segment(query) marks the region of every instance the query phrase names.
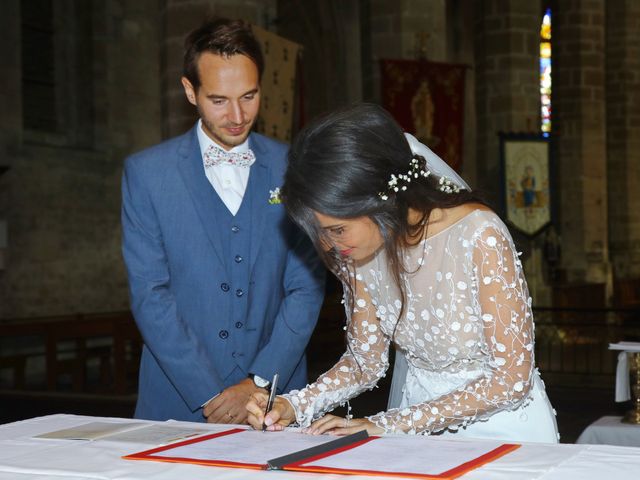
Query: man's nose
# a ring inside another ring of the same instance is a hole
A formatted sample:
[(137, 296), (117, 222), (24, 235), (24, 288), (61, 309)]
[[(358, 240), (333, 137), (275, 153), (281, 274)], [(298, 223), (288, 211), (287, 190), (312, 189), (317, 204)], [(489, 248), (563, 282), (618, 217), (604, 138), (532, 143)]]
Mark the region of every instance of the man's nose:
[(237, 102), (231, 102), (228, 114), (228, 117), (231, 122), (238, 125), (244, 123), (244, 113), (239, 103)]

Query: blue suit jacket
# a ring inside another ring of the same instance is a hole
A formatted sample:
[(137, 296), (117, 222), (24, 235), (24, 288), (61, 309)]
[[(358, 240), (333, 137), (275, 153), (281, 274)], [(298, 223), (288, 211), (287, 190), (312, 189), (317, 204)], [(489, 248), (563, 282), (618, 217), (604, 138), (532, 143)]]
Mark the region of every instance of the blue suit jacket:
[(324, 292), (324, 271), (310, 242), (288, 219), (282, 204), (269, 204), (270, 191), (282, 185), (286, 164), (286, 146), (257, 134), (250, 134), (250, 145), (256, 156), (247, 187), (252, 193), (249, 289), (246, 296), (247, 312), (244, 322), (234, 322), (230, 317), (231, 295), (221, 287), (228, 277), (228, 260), (223, 253), (223, 243), (231, 233), (222, 231), (211, 207), (219, 198), (205, 175), (195, 126), (185, 134), (131, 156), (125, 162), (122, 186), (123, 253), (128, 273), (132, 310), (144, 340), (139, 379), (139, 392), (136, 416), (140, 418), (204, 421), (200, 406), (214, 395), (253, 373), (268, 379), (279, 372), (281, 391), (303, 387), (307, 382), (304, 352), (316, 322)]

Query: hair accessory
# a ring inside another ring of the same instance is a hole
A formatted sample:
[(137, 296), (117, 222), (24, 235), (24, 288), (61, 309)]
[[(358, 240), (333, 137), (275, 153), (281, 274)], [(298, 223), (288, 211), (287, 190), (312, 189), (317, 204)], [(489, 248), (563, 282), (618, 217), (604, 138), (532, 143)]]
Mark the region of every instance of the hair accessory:
[(446, 193), (456, 193), (460, 192), (461, 188), (446, 177), (442, 176), (444, 177), (440, 177), (439, 182), (439, 190)]
[(385, 191), (379, 192), (378, 196), (384, 201), (388, 200), (390, 194), (396, 193), (400, 191), (405, 191), (412, 178), (427, 177), (432, 174), (439, 177), (439, 190), (445, 193), (457, 193), (464, 189), (471, 190), (468, 184), (445, 162), (427, 147), (410, 134), (404, 133), (405, 137), (410, 147), (413, 154), (409, 171), (405, 174), (396, 175), (392, 174)]
[(421, 163), (420, 158), (413, 157), (410, 163), (410, 167), (407, 173), (398, 175), (392, 174), (390, 179), (387, 185), (387, 189), (383, 192), (377, 193), (382, 200), (387, 200), (389, 194), (393, 192), (406, 191), (407, 189), (407, 184), (411, 182), (412, 178), (417, 178), (421, 177), (428, 178), (432, 173), (426, 168), (424, 159)]

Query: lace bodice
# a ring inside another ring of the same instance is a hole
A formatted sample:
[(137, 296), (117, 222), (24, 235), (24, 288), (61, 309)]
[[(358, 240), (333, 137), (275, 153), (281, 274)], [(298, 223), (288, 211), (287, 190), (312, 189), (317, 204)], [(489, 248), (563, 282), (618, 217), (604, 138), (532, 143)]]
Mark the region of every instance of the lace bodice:
[(382, 412), (367, 418), (388, 432), (433, 433), (446, 429), (454, 430), (461, 426), (487, 418), (500, 411), (517, 408), (527, 399), (534, 373), (534, 341), (531, 302), (519, 259), (509, 232), (496, 214), (484, 210), (476, 210), (452, 225), (408, 250), (405, 259), (408, 273), (403, 278), (406, 290), (407, 302), (399, 322), (398, 315), (402, 306), (398, 289), (394, 286), (383, 251), (355, 270), (355, 310), (348, 323), (347, 336), (348, 348), (336, 365), (303, 390), (290, 392), (286, 397), (294, 407), (298, 423), (306, 427), (315, 419), (363, 391), (372, 388), (388, 369), (388, 350), (392, 340), (405, 355), (411, 369), (426, 373), (460, 375), (465, 379), (457, 388), (407, 407)]

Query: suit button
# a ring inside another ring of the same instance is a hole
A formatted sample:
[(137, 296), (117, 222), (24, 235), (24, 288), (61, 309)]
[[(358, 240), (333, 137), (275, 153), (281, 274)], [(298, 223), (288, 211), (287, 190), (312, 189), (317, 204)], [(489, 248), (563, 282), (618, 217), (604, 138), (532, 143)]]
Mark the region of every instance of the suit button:
[(237, 354), (236, 356), (236, 352), (232, 352), (232, 358), (236, 358)]
[(242, 297), (244, 295), (244, 291), (241, 289), (237, 289), (236, 292), (235, 291), (237, 297)]
[(243, 257), (239, 255), (236, 255), (234, 259), (236, 263), (241, 263), (243, 259)]
[(243, 323), (241, 322), (236, 322), (235, 325), (236, 328), (239, 329), (243, 327)]
[(228, 292), (230, 288), (230, 286), (226, 283), (222, 283), (220, 286), (223, 292)]
[(237, 226), (235, 225), (231, 227), (231, 231), (234, 233), (238, 233), (240, 230), (241, 229)]
[(219, 332), (219, 336), (221, 339), (225, 339), (228, 338), (229, 334), (228, 331), (224, 330), (220, 330)]

